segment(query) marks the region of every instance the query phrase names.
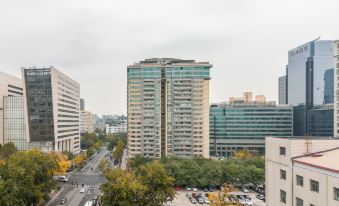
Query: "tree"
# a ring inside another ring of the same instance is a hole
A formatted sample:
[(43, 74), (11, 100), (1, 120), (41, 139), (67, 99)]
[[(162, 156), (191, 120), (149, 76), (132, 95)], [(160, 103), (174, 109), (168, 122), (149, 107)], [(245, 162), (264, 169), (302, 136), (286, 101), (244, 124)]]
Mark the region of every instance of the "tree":
[(29, 205), (37, 203), (43, 199), (47, 200), (52, 189), (56, 189), (56, 181), (52, 178), (53, 171), (57, 170), (59, 166), (58, 163), (58, 157), (54, 154), (49, 154), (43, 153), (39, 150), (36, 149), (28, 151), (22, 152), (17, 152), (7, 159), (4, 164), (0, 166), (0, 205), (8, 206), (15, 205)]
[(14, 143), (10, 142), (11, 143), (7, 143), (3, 145), (0, 149), (0, 158), (3, 159), (7, 159), (12, 155), (17, 152), (17, 148), (15, 147)]
[(82, 165), (82, 164), (86, 159), (86, 154), (82, 153), (83, 154), (77, 155), (74, 159), (75, 165), (78, 166)]
[(239, 150), (241, 151), (237, 151), (234, 155), (234, 157), (241, 159), (246, 159), (253, 158), (254, 154), (247, 150)]
[(71, 162), (65, 154), (61, 153), (55, 153), (56, 156), (58, 161), (58, 165), (59, 167), (53, 172), (56, 174), (60, 174), (64, 175), (69, 168), (70, 168), (72, 163)]
[(113, 156), (114, 160), (118, 160), (120, 162), (121, 159), (123, 154), (123, 149), (124, 151), (125, 146), (124, 142), (121, 140), (120, 139), (117, 143), (117, 145), (114, 150), (113, 152)]
[(102, 197), (102, 206), (141, 206), (142, 198), (147, 190), (146, 186), (142, 184), (137, 176), (132, 172), (127, 172), (123, 170), (119, 169), (110, 169), (105, 175), (107, 182), (101, 185), (100, 188), (103, 194)]
[(142, 199), (142, 205), (158, 206), (162, 205), (169, 200), (173, 200), (175, 195), (174, 186), (174, 178), (167, 175), (166, 171), (163, 166), (158, 161), (154, 161), (143, 165), (137, 170), (137, 174), (140, 178), (141, 183), (146, 187), (146, 191)]

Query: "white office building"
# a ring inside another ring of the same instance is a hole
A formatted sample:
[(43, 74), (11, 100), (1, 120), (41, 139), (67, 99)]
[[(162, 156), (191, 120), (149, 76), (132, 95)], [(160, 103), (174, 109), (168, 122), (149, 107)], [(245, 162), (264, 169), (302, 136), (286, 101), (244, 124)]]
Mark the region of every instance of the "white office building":
[(339, 152), (333, 149), (339, 147), (339, 139), (324, 137), (308, 137), (310, 138), (300, 137), (283, 138), (275, 137), (266, 137), (266, 155), (265, 159), (266, 163), (266, 204), (269, 206), (320, 206), (335, 206), (339, 205), (338, 189), (339, 185), (339, 163), (337, 159)]
[(23, 79), (25, 84), (24, 90), (25, 112), (27, 116), (26, 124), (27, 126), (26, 131), (29, 136), (29, 141), (34, 143), (38, 142), (41, 146), (42, 150), (51, 151), (68, 151), (76, 153), (80, 152), (80, 133), (79, 129), (80, 109), (80, 84), (53, 67), (48, 68), (22, 68)]

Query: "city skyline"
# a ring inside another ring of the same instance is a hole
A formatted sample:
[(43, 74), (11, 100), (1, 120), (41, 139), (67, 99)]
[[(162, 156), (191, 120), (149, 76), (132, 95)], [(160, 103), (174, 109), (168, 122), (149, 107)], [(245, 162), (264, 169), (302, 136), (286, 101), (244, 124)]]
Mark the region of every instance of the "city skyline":
[[(221, 102), (246, 90), (266, 95), (268, 100), (278, 101), (277, 80), (284, 72), (284, 68), (287, 63), (287, 51), (320, 36), (324, 40), (338, 39), (339, 29), (335, 27), (335, 8), (339, 7), (339, 2), (329, 0), (321, 5), (316, 1), (284, 1), (278, 2), (256, 1), (244, 1), (236, 2), (216, 1), (212, 4), (204, 1), (174, 1), (166, 6), (158, 2), (148, 1), (144, 2), (128, 1), (121, 3), (102, 1), (98, 4), (89, 1), (73, 2), (60, 1), (56, 2), (45, 2), (35, 1), (18, 6), (18, 2), (7, 2), (0, 9), (0, 22), (3, 28), (0, 37), (2, 60), (0, 64), (1, 71), (20, 77), (20, 67), (35, 66), (40, 67), (52, 65), (81, 83), (81, 97), (85, 98), (88, 110), (99, 114), (122, 113), (126, 114), (126, 66), (141, 59), (157, 57), (170, 57), (213, 62), (214, 68), (211, 72), (211, 102)], [(114, 92), (115, 95), (107, 95), (108, 91)], [(44, 15), (48, 18), (40, 18)], [(104, 96), (106, 101), (101, 100)]]

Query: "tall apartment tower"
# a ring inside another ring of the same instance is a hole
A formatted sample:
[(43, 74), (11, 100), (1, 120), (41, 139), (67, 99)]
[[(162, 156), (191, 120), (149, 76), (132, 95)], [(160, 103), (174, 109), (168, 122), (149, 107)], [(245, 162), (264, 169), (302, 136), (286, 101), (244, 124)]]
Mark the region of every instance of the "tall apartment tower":
[(338, 40), (334, 42), (334, 137), (338, 137), (339, 135), (339, 106), (338, 108), (339, 102), (339, 94), (338, 96), (339, 90), (339, 50), (339, 40)]
[(4, 97), (13, 96), (22, 96), (23, 94), (23, 84), (22, 80), (18, 78), (2, 72), (0, 72), (0, 144), (4, 144)]
[(40, 143), (40, 149), (47, 151), (68, 151), (76, 153), (80, 152), (79, 114), (80, 102), (80, 88), (79, 83), (59, 71), (53, 67), (47, 68), (22, 68), (22, 73), (25, 86), (24, 88), (25, 110), (27, 117), (26, 123), (27, 127), (27, 134), (29, 134), (29, 141), (33, 143), (38, 142)]
[(137, 154), (152, 158), (159, 158), (163, 156), (169, 156), (192, 157), (196, 156), (209, 157), (209, 90), (210, 70), (212, 65), (207, 62), (197, 62), (194, 60), (185, 60), (170, 58), (151, 58), (132, 65), (127, 67), (128, 85), (128, 155), (131, 157)]

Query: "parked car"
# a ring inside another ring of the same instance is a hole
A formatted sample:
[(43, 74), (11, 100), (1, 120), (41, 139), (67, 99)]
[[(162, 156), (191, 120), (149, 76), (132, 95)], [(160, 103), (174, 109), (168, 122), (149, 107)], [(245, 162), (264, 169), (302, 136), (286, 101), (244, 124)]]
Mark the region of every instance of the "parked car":
[(80, 188), (80, 193), (84, 193), (85, 192), (85, 188)]
[(184, 188), (188, 191), (192, 191), (192, 189), (193, 188), (189, 187)]
[(252, 206), (254, 204), (249, 200), (245, 200), (245, 205), (248, 206)]
[(207, 197), (203, 197), (204, 203), (206, 204), (210, 204), (210, 202), (208, 198)]
[(196, 188), (192, 188), (192, 191), (197, 192), (199, 190)]
[(196, 204), (197, 202), (197, 200), (193, 197), (191, 197), (190, 200), (192, 204)]
[(209, 190), (206, 186), (206, 188), (203, 188), (204, 193), (205, 192), (209, 192)]
[(191, 198), (192, 196), (192, 194), (190, 193), (186, 193), (186, 197)]
[(179, 186), (177, 186), (176, 185), (175, 190), (178, 190), (176, 191), (183, 189)]
[(198, 199), (198, 203), (200, 204), (204, 204), (205, 202), (203, 198), (201, 197), (199, 198)]
[(63, 198), (60, 200), (60, 204), (65, 204), (67, 202), (67, 198)]
[(256, 198), (260, 200), (266, 199), (265, 198), (265, 196), (261, 194), (257, 194), (259, 195), (256, 195)]
[(248, 200), (251, 200), (251, 197), (248, 195), (243, 195), (244, 198)]
[(249, 193), (249, 190), (245, 187), (243, 187), (242, 190), (244, 193)]

